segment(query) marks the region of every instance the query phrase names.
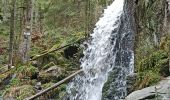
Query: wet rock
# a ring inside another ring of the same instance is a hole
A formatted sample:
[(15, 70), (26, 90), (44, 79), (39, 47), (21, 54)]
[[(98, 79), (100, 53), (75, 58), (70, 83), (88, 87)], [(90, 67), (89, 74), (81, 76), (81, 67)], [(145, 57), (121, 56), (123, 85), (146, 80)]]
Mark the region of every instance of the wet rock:
[(129, 94), (135, 90), (135, 86), (134, 85), (136, 81), (137, 75), (136, 73), (132, 74), (131, 74), (126, 77), (127, 82), (126, 80), (127, 84), (127, 94)]
[(119, 29), (118, 29), (112, 32), (118, 32), (116, 43), (115, 45), (116, 45), (113, 51), (117, 53), (115, 59), (114, 67), (110, 73), (109, 74), (107, 82), (104, 85), (102, 93), (102, 100), (118, 100), (123, 99), (126, 95), (126, 75), (129, 74), (129, 73), (133, 66), (133, 57), (134, 43), (134, 39), (136, 31), (136, 24), (134, 16), (135, 8), (135, 0), (125, 0), (124, 5), (124, 11), (122, 17), (121, 15), (121, 19)]

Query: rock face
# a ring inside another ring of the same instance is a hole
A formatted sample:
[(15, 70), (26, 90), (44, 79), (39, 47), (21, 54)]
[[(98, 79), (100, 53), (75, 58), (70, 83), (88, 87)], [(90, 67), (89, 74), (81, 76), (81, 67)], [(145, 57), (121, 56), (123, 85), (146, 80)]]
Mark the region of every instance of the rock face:
[(128, 94), (134, 91), (135, 89), (134, 83), (135, 84), (136, 83), (137, 75), (138, 74), (134, 73), (132, 74), (131, 74), (126, 77), (127, 83), (127, 94)]
[[(145, 49), (140, 50), (139, 48), (150, 48), (159, 45), (161, 37), (164, 35), (166, 27), (165, 28), (166, 18), (166, 14), (167, 10), (166, 1), (164, 0), (125, 0), (124, 11), (124, 15), (122, 16), (122, 20), (119, 30), (118, 28), (119, 32), (120, 33), (118, 37), (116, 49), (120, 51), (117, 54), (115, 66), (119, 66), (111, 71), (108, 80), (105, 84), (103, 88), (103, 92), (102, 99), (105, 100), (115, 100), (113, 99), (115, 95), (122, 95), (124, 96), (128, 94), (125, 92), (122, 94), (121, 92), (125, 90), (119, 89), (118, 90), (117, 84), (122, 84), (122, 87), (126, 88), (127, 87), (129, 93), (133, 91), (133, 86), (126, 87), (127, 84), (123, 82), (116, 82), (117, 78), (119, 78), (119, 80), (126, 80), (126, 75), (131, 71), (133, 67), (133, 63), (132, 63), (130, 68), (129, 66), (130, 62), (133, 62), (131, 57), (133, 57), (133, 51), (135, 51), (135, 59), (136, 57), (135, 63), (144, 58), (141, 57), (145, 57), (144, 53), (147, 56), (148, 51)], [(134, 82), (132, 82), (128, 81), (130, 84)]]
[(120, 26), (118, 30), (118, 34), (119, 33), (117, 37), (118, 38), (116, 42), (116, 47), (114, 50), (114, 51), (118, 50), (117, 54), (116, 55), (115, 67), (114, 68), (110, 73), (108, 79), (103, 88), (102, 95), (102, 100), (116, 100), (123, 99), (123, 97), (125, 97), (127, 93), (126, 92), (126, 75), (132, 72), (133, 70), (133, 60), (134, 39), (136, 31), (136, 25), (134, 16), (135, 12), (135, 0), (125, 0), (124, 8), (124, 12), (121, 18), (121, 21)]
[(158, 48), (159, 48), (160, 41), (162, 36), (165, 35), (166, 31), (167, 23), (167, 5), (166, 0), (138, 0), (138, 4), (137, 2), (136, 5), (135, 19), (137, 23), (137, 32), (135, 36), (135, 66), (138, 66), (140, 61), (148, 56), (154, 51)]
[(158, 95), (159, 100), (170, 100), (170, 77), (166, 78), (165, 80), (163, 80), (157, 85), (149, 87), (139, 90), (133, 92), (129, 95), (127, 96), (125, 100), (141, 100), (149, 98), (152, 99), (156, 99)]
[(135, 40), (137, 45), (141, 46), (141, 42), (147, 41), (146, 42), (149, 44), (154, 45), (158, 45), (160, 41), (161, 36), (163, 35), (165, 31), (166, 15), (167, 10), (166, 5), (166, 0), (138, 0), (138, 3), (136, 5), (136, 16), (135, 18), (138, 24), (138, 31), (136, 36), (136, 40)]

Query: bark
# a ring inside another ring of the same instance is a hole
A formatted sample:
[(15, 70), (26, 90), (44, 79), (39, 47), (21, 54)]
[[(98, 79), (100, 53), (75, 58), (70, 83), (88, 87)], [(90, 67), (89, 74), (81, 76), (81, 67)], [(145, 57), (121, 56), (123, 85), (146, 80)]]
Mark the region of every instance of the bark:
[(24, 64), (28, 63), (29, 59), (30, 59), (29, 54), (30, 50), (31, 38), (32, 24), (31, 20), (32, 22), (32, 17), (33, 11), (32, 13), (32, 8), (33, 4), (32, 6), (32, 0), (25, 0), (26, 4), (26, 10), (25, 15), (26, 13), (25, 20), (25, 24), (23, 36), (23, 38), (24, 36), (22, 45), (22, 49), (21, 53), (22, 51), (21, 57), (22, 55), (22, 61)]
[(15, 27), (15, 19), (14, 21), (15, 15), (15, 6), (16, 0), (13, 0), (12, 5), (11, 16), (11, 20), (10, 31), (10, 35), (9, 48), (9, 64), (8, 68), (9, 70), (12, 65), (13, 63), (13, 49), (14, 41)]

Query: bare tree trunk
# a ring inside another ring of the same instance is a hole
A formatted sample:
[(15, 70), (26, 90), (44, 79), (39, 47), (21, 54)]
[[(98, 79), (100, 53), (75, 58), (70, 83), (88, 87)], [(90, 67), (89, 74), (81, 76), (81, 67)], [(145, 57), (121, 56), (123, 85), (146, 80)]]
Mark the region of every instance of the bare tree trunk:
[(9, 48), (9, 62), (8, 69), (10, 69), (13, 63), (13, 49), (14, 41), (15, 27), (15, 18), (14, 20), (15, 16), (15, 6), (16, 0), (13, 0), (12, 5), (11, 13), (11, 17), (10, 30), (10, 35)]
[(25, 18), (26, 16), (25, 20), (25, 24), (23, 36), (23, 38), (24, 36), (22, 45), (22, 49), (21, 53), (22, 51), (21, 57), (22, 55), (22, 61), (24, 64), (28, 63), (29, 59), (30, 59), (29, 55), (30, 49), (31, 37), (32, 25), (31, 20), (32, 22), (32, 13), (33, 15), (32, 10), (32, 5), (33, 7), (32, 2), (32, 0), (25, 0), (26, 4), (26, 14)]

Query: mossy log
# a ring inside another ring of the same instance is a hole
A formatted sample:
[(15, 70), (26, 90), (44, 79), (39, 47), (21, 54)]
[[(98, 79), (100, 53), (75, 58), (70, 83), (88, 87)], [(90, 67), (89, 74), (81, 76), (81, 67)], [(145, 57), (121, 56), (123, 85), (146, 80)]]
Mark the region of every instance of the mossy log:
[(34, 56), (31, 60), (32, 61), (44, 56), (48, 54), (62, 49), (74, 44), (77, 43), (84, 41), (84, 39), (80, 39), (74, 42), (61, 47), (54, 49), (55, 50), (50, 50), (46, 52), (39, 55)]

